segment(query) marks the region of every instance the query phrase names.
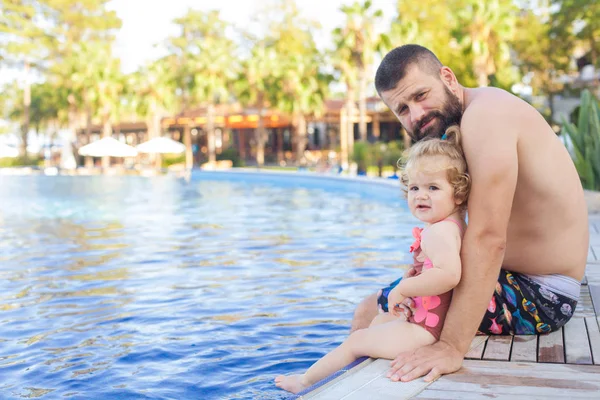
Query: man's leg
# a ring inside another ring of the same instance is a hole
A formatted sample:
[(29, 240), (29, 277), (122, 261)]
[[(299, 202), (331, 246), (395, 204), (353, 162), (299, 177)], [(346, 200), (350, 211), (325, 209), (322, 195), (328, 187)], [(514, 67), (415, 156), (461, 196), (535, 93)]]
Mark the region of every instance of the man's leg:
[(355, 311), (351, 326), (351, 333), (359, 329), (363, 329), (369, 327), (374, 318), (380, 313), (388, 312), (387, 295), (388, 297), (390, 291), (400, 282), (402, 278), (399, 278), (386, 287), (371, 295), (364, 299), (357, 307)]
[(379, 296), (379, 293), (373, 293), (361, 301), (355, 310), (351, 326), (351, 333), (359, 329), (363, 329), (367, 328), (378, 314), (378, 309), (377, 300)]

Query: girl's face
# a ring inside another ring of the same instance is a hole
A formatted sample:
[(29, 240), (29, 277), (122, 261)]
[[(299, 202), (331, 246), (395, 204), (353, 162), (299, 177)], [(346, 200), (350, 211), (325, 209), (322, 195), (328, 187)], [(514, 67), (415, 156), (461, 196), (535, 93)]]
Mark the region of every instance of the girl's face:
[(432, 224), (440, 221), (448, 217), (454, 213), (459, 202), (456, 201), (454, 195), (454, 189), (448, 180), (446, 167), (442, 161), (436, 157), (431, 157), (421, 164), (427, 164), (427, 169), (419, 168), (412, 168), (408, 173), (408, 203), (411, 213), (417, 218), (425, 223)]

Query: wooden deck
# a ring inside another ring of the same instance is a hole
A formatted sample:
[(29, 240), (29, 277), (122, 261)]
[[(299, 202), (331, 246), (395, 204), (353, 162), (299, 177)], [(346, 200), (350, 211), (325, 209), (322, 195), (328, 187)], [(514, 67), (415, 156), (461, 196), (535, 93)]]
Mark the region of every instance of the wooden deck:
[(496, 398), (500, 399), (531, 398), (564, 398), (583, 399), (600, 398), (600, 215), (590, 216), (590, 247), (585, 277), (582, 283), (581, 297), (573, 317), (560, 331), (536, 336), (479, 336), (474, 339), (462, 368), (456, 373), (444, 376), (432, 383), (426, 383), (421, 380), (405, 383), (392, 382), (384, 376), (389, 368), (389, 360), (368, 359), (320, 387), (297, 398), (318, 400), (407, 399), (463, 399)]

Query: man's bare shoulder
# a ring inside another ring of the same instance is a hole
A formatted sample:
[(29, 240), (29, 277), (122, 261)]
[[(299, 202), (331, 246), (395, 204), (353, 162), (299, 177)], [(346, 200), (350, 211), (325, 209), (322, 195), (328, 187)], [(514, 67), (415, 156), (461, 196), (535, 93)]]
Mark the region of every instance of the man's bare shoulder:
[(466, 107), (461, 120), (461, 129), (466, 133), (472, 130), (477, 131), (482, 131), (482, 126), (488, 129), (494, 128), (499, 131), (504, 130), (510, 127), (516, 116), (520, 116), (535, 111), (529, 104), (516, 96), (504, 90), (497, 88), (485, 87), (487, 88), (466, 89), (465, 96)]

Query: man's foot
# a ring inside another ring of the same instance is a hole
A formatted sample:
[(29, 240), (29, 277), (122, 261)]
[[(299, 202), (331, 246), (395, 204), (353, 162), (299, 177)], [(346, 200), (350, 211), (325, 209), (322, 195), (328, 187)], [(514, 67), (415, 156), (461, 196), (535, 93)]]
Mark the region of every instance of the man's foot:
[(282, 375), (275, 377), (275, 382), (276, 386), (292, 393), (296, 394), (305, 389), (308, 385), (304, 381), (302, 374), (297, 374), (293, 375), (286, 376)]

